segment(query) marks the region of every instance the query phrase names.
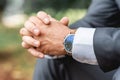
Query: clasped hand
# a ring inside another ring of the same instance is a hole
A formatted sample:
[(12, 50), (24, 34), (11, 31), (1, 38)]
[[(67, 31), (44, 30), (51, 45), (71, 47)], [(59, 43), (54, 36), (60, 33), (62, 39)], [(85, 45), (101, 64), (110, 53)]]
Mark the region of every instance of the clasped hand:
[(26, 48), (32, 55), (36, 57), (43, 58), (45, 54), (50, 55), (62, 55), (66, 54), (66, 50), (65, 52), (63, 44), (64, 37), (68, 34), (70, 33), (68, 32), (74, 32), (74, 30), (69, 29), (68, 26), (67, 27), (69, 21), (67, 17), (64, 17), (59, 21), (53, 18), (46, 13), (41, 11), (39, 12), (38, 12), (37, 16), (33, 16), (28, 19), (25, 23), (23, 28), (20, 29), (20, 33), (22, 36), (22, 41), (23, 39), (22, 46), (22, 47)]

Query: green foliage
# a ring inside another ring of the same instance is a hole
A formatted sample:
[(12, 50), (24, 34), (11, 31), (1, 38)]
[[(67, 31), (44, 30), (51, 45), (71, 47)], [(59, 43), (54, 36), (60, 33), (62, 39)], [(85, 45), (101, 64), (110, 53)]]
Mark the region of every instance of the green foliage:
[(32, 2), (28, 1), (30, 3), (28, 4), (32, 6), (31, 7), (29, 6), (30, 13), (31, 12), (37, 12), (41, 10), (44, 10), (50, 8), (48, 9), (52, 9), (57, 12), (63, 10), (65, 11), (69, 9), (84, 9), (88, 8), (89, 4), (90, 4), (91, 0), (35, 0), (37, 1), (32, 0), (30, 1)]
[(17, 29), (11, 29), (10, 27), (10, 29), (3, 27), (0, 26), (0, 40), (1, 44), (0, 45), (0, 49), (9, 48), (13, 48), (11, 47), (16, 46), (16, 47), (20, 44), (21, 38), (20, 40), (19, 30)]
[(0, 3), (0, 11), (4, 11), (3, 10), (6, 5), (7, 1), (5, 0), (1, 0)]

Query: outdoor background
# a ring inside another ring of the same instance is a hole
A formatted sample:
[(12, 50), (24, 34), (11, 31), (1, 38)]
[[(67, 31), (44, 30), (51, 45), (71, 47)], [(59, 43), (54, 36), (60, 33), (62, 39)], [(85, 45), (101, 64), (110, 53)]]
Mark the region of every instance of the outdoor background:
[(24, 21), (28, 19), (29, 16), (37, 14), (35, 13), (42, 10), (46, 12), (52, 16), (53, 17), (59, 20), (64, 16), (65, 16), (69, 17), (70, 21), (70, 24), (83, 17), (87, 11), (87, 9), (91, 1), (92, 0), (0, 0), (0, 80), (32, 80), (33, 71), (34, 71), (35, 62), (36, 58), (35, 58), (28, 53), (25, 49), (21, 47), (21, 36), (19, 35), (19, 31), (22, 26), (23, 28)]

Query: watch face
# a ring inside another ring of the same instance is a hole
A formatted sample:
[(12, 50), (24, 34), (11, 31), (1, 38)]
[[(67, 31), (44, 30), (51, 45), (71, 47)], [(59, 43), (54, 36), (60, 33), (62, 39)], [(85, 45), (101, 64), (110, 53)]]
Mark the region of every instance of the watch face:
[(64, 42), (64, 44), (66, 52), (71, 53), (72, 53), (72, 43), (73, 45), (74, 34), (69, 34), (66, 38)]
[(66, 42), (65, 45), (67, 51), (71, 52), (72, 48), (72, 43), (70, 42)]

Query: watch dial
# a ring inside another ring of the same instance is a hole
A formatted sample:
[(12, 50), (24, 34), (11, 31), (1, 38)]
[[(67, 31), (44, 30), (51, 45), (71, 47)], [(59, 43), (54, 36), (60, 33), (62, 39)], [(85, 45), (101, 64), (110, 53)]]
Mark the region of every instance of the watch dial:
[(66, 38), (65, 43), (65, 47), (68, 53), (69, 51), (71, 54), (72, 50), (72, 45), (74, 37), (74, 36), (75, 35), (71, 34)]

